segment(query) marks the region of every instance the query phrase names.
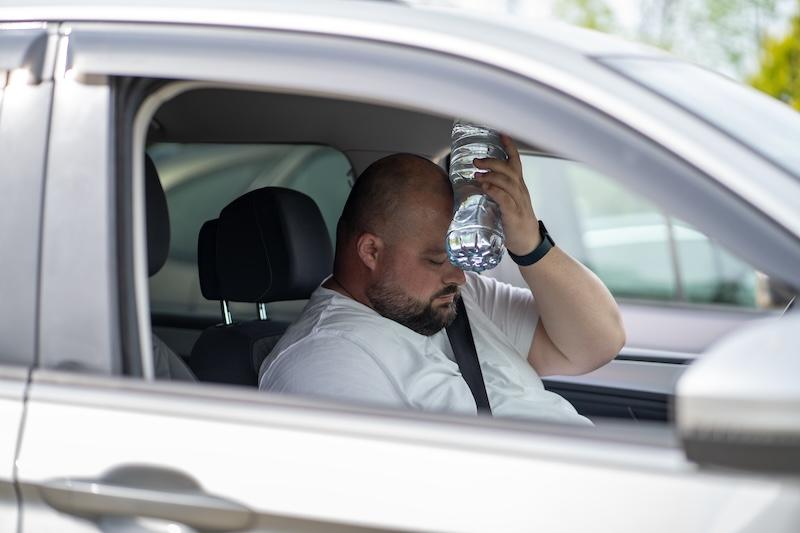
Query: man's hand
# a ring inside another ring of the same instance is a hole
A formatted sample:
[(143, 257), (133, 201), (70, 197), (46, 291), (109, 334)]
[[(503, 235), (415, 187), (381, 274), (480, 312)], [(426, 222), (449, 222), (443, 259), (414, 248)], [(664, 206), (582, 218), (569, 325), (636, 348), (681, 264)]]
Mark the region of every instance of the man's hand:
[(473, 163), (477, 169), (488, 171), (474, 174), (484, 192), (500, 206), (507, 249), (516, 255), (526, 255), (535, 249), (541, 241), (538, 228), (538, 221), (533, 208), (529, 192), (523, 178), (521, 159), (517, 148), (509, 136), (501, 135), (501, 142), (508, 156), (507, 161), (493, 158), (475, 159)]

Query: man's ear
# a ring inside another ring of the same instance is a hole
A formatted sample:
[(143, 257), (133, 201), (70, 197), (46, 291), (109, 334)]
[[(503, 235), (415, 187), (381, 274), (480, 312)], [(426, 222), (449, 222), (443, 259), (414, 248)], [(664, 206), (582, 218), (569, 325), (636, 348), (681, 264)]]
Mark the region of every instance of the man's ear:
[(379, 255), (384, 251), (384, 241), (376, 235), (365, 231), (357, 240), (356, 246), (358, 255), (363, 264), (369, 269), (373, 271), (377, 268), (377, 263)]

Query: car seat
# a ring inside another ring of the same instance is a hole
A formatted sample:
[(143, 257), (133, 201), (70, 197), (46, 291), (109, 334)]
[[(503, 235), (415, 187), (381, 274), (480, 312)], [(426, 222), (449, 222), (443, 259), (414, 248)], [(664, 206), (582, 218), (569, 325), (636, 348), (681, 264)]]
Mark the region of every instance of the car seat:
[(218, 219), (214, 219), (205, 222), (201, 228), (198, 237), (197, 255), (199, 283), (202, 295), (208, 300), (219, 301), (223, 324), (230, 325), (233, 321), (228, 301), (220, 297), (218, 278), (216, 268), (216, 236), (218, 224)]
[[(331, 244), (322, 214), (312, 199), (303, 193), (285, 188), (266, 187), (246, 193), (225, 207), (217, 220), (207, 222), (201, 230), (198, 242), (198, 270), (203, 295), (208, 299), (261, 305), (273, 302), (306, 299), (332, 271), (333, 256)], [(257, 386), (259, 366), (288, 327), (288, 323), (269, 320), (263, 317), (257, 320), (220, 324), (204, 330), (193, 349), (188, 362), (200, 381)]]
[[(154, 163), (150, 157), (145, 154), (146, 229), (148, 249), (148, 274), (151, 278), (162, 268), (166, 261), (168, 256), (170, 237), (170, 222), (166, 197)], [(153, 333), (152, 338), (155, 378), (160, 379), (167, 379), (185, 381), (196, 381), (195, 376), (178, 355), (173, 351), (157, 336)]]

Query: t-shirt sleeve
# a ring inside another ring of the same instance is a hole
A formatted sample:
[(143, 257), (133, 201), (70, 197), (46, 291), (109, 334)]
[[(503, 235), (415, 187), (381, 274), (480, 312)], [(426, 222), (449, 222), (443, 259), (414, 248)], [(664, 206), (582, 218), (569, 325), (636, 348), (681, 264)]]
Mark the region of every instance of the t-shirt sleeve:
[(274, 392), (318, 397), (354, 403), (388, 406), (407, 407), (395, 386), (372, 355), (358, 344), (339, 335), (313, 335), (288, 347), (275, 357), (262, 373), (259, 383), (259, 389)]
[(467, 277), (467, 290), (477, 305), (489, 319), (493, 323), (507, 336), (521, 356), (527, 357), (532, 341), (539, 315), (534, 296), (530, 290), (513, 286), (490, 277), (468, 272)]
[(157, 335), (152, 334), (153, 353), (155, 378), (161, 380), (196, 381), (196, 379), (191, 371), (176, 353), (161, 339)]

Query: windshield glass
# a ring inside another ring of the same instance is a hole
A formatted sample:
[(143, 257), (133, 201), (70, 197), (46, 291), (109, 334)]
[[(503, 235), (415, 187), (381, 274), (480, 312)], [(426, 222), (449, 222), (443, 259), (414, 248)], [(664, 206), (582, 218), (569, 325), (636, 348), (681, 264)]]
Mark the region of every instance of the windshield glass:
[(755, 90), (735, 82), (723, 76), (692, 64), (682, 62), (635, 58), (606, 58), (603, 63), (685, 108), (800, 178), (800, 114), (788, 106)]

